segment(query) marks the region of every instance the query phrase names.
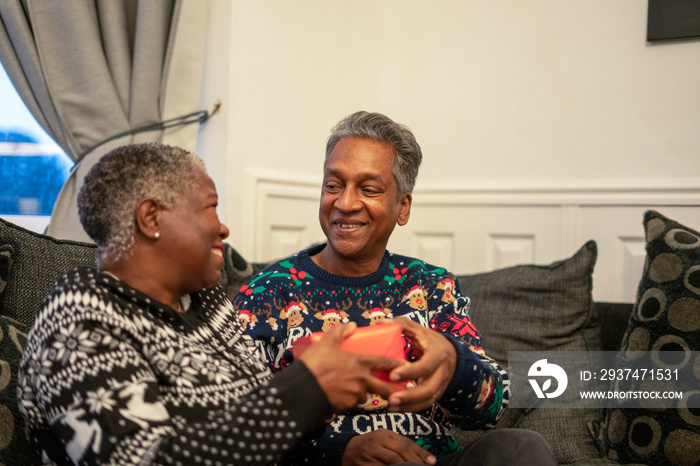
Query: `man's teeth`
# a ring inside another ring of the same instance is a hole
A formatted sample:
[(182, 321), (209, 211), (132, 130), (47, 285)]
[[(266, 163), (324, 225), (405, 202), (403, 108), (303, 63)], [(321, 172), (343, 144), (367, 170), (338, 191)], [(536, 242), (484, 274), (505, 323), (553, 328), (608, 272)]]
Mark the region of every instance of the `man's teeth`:
[(349, 229), (358, 228), (361, 226), (358, 224), (340, 224), (340, 227), (344, 229)]
[(223, 251), (217, 248), (214, 248), (213, 250), (214, 254), (218, 255), (219, 256), (223, 257)]

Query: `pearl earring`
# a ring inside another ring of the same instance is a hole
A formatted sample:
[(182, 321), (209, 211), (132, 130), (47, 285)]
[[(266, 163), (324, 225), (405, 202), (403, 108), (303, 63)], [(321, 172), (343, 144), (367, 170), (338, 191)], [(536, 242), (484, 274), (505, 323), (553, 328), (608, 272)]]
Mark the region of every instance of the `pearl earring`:
[(160, 233), (158, 232), (156, 232), (155, 235), (154, 234), (156, 240), (160, 238)]

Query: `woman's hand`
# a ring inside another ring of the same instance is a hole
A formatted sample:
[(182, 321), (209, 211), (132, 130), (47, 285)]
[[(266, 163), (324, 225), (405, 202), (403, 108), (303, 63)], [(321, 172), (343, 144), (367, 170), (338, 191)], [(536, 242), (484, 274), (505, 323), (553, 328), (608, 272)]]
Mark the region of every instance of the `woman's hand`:
[(436, 463), (436, 458), (417, 444), (399, 434), (384, 428), (381, 428), (370, 432), (352, 437), (346, 446), (342, 460), (342, 466), (363, 466), (386, 465), (408, 462), (432, 465)]
[(390, 371), (407, 363), (406, 361), (373, 355), (352, 353), (340, 350), (339, 344), (356, 329), (356, 323), (351, 323), (334, 325), (321, 340), (309, 346), (298, 358), (306, 365), (313, 374), (334, 408), (338, 412), (343, 412), (366, 401), (369, 393), (380, 395), (383, 399), (388, 399), (391, 393), (397, 390), (396, 386), (384, 382), (373, 376), (372, 372)]
[(419, 359), (412, 363), (398, 367), (391, 372), (390, 380), (398, 382), (404, 380), (417, 380), (417, 386), (393, 393), (388, 399), (390, 412), (409, 411), (415, 412), (427, 408), (440, 399), (450, 382), (454, 374), (457, 361), (457, 353), (452, 343), (440, 333), (425, 327), (407, 318), (398, 318), (390, 321), (401, 324), (405, 336), (410, 340), (415, 352), (419, 355)]

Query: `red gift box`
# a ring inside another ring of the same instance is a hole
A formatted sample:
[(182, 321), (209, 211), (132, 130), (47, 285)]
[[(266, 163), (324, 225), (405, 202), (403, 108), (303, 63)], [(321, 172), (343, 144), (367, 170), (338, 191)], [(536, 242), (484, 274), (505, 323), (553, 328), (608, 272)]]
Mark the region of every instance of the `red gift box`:
[[(340, 349), (344, 351), (365, 354), (372, 354), (389, 357), (396, 359), (407, 360), (404, 350), (404, 340), (402, 336), (402, 330), (400, 325), (396, 323), (384, 323), (378, 325), (362, 327), (358, 328), (339, 345)], [(298, 357), (308, 346), (320, 340), (326, 334), (323, 332), (315, 332), (308, 336), (299, 338), (292, 343), (292, 350), (294, 355)], [(388, 382), (390, 378), (387, 371), (372, 374), (381, 379)]]

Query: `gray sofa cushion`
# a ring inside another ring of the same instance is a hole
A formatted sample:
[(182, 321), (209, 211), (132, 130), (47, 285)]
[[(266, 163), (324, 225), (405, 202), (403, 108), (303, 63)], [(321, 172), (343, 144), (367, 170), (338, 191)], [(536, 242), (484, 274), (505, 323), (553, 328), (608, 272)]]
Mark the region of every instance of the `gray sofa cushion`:
[(0, 315), (7, 316), (25, 325), (31, 325), (42, 301), (49, 293), (58, 277), (69, 268), (77, 266), (95, 266), (96, 245), (66, 240), (59, 240), (27, 230), (0, 218), (0, 251), (6, 251), (8, 259), (12, 263), (5, 269), (0, 265), (0, 273), (6, 274), (0, 280), (6, 284), (0, 295)]
[[(481, 334), (485, 352), (507, 368), (509, 351), (572, 351), (601, 350), (600, 330), (592, 314), (592, 273), (597, 257), (597, 244), (590, 240), (570, 258), (547, 265), (520, 265), (485, 273), (459, 277), (461, 291), (472, 299), (470, 317)], [(539, 432), (548, 440), (559, 463), (567, 463), (601, 457), (587, 427), (587, 421), (600, 415), (600, 410), (575, 408), (521, 409), (508, 408), (495, 428), (514, 427), (525, 428)], [(476, 432), (454, 431), (460, 441), (467, 442), (482, 434)]]
[(29, 440), (24, 430), (24, 424), (18, 409), (16, 401), (16, 392), (17, 372), (26, 340), (28, 327), (10, 318), (0, 315), (0, 463), (8, 465), (17, 464), (35, 464), (39, 459), (38, 454), (29, 448)]

